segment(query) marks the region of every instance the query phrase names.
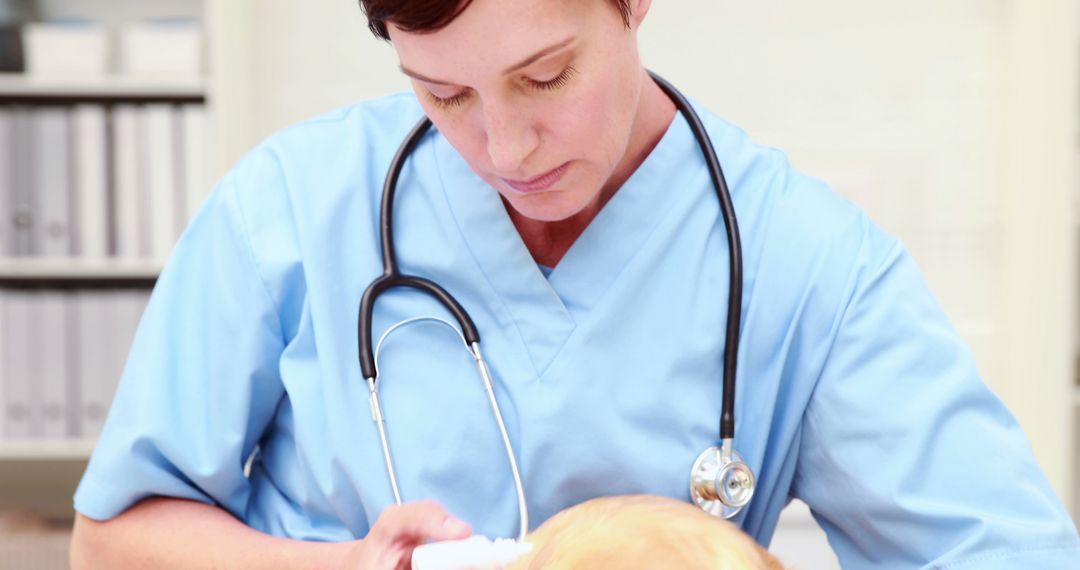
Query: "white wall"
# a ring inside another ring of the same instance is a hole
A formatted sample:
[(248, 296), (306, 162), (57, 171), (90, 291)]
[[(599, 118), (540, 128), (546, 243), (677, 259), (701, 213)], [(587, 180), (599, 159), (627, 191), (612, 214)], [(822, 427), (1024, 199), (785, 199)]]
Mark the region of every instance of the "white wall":
[(221, 31), (212, 36), (228, 41), (230, 45), (212, 46), (220, 67), (227, 67), (227, 73), (214, 73), (215, 89), (228, 100), (226, 122), (245, 123), (241, 133), (228, 133), (243, 136), (240, 140), (230, 140), (225, 152), (231, 159), (274, 131), (286, 125), (358, 100), (376, 97), (409, 87), (397, 68), (397, 61), (390, 46), (376, 39), (367, 29), (366, 22), (356, 0), (320, 0), (315, 2), (295, 0), (219, 0), (209, 8)]
[(909, 0), (902, 2), (763, 0), (752, 3), (725, 0), (709, 3), (671, 0), (655, 2), (641, 39), (646, 63), (763, 142), (785, 149), (798, 167), (825, 180), (866, 209), (875, 220), (907, 244), (955, 326), (970, 345), (986, 382), (1005, 400), (1028, 432), (1039, 462), (1067, 504), (1072, 494), (1072, 384), (1076, 251), (1076, 149), (1077, 3), (1073, 0)]
[(334, 108), (358, 99), (374, 97), (409, 87), (397, 69), (397, 60), (389, 44), (376, 41), (367, 28), (366, 22), (356, 0), (323, 0), (316, 2), (300, 2), (293, 0), (260, 0), (258, 4), (256, 41), (261, 51), (255, 70), (256, 80), (261, 87), (273, 93), (270, 97), (259, 97), (259, 108), (267, 126), (292, 122), (315, 112)]
[(871, 3), (858, 0), (733, 2), (719, 1), (702, 17), (684, 18), (691, 2), (656, 2), (644, 36), (647, 62), (724, 116), (747, 129), (757, 140), (785, 149), (796, 166), (823, 179), (867, 209), (877, 222), (901, 237), (912, 250), (952, 319), (973, 347), (983, 373), (992, 383), (997, 377), (993, 359), (995, 276), (999, 261), (1000, 200), (1002, 189), (1003, 89), (1006, 77), (1000, 45), (1008, 17), (1003, 2), (980, 0), (910, 0), (905, 2)]

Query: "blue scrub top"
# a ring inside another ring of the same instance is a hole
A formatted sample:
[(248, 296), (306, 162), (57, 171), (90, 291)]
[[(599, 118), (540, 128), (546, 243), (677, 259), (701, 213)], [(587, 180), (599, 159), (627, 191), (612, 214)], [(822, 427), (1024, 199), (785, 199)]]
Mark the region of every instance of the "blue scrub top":
[[(356, 310), (364, 287), (382, 272), (378, 243), (380, 189), (393, 153), (423, 111), (410, 93), (351, 106), (282, 131), (252, 152), (224, 177), (176, 245), (140, 324), (108, 421), (75, 497), (75, 509), (94, 519), (109, 519), (143, 498), (162, 494), (216, 504), (258, 530), (299, 539), (337, 541), (361, 538), (393, 499), (358, 362)], [(745, 270), (736, 406), (736, 447), (759, 476), (756, 496), (734, 521), (759, 542), (768, 545), (781, 511), (793, 496), (809, 504), (844, 567), (1080, 568), (1076, 528), (1038, 468), (1021, 428), (980, 379), (975, 363), (902, 246), (826, 185), (793, 170), (781, 152), (753, 144), (742, 131), (699, 108), (727, 175), (741, 228)], [(403, 271), (435, 280), (458, 298), (477, 325), (524, 478), (533, 528), (564, 507), (601, 495), (648, 493), (688, 500), (691, 462), (717, 438), (728, 283), (728, 250), (717, 198), (686, 122), (678, 115), (657, 146), (546, 278), (522, 243), (497, 193), (482, 181), (438, 132), (430, 132), (404, 167), (397, 200), (396, 242)], [(404, 500), (434, 498), (488, 536), (514, 536), (517, 523), (516, 498), (502, 444), (473, 362), (456, 336), (440, 325), (414, 324), (388, 337), (379, 362), (381, 393)], [(448, 313), (415, 290), (395, 290), (381, 297), (373, 319), (375, 337), (404, 318)]]

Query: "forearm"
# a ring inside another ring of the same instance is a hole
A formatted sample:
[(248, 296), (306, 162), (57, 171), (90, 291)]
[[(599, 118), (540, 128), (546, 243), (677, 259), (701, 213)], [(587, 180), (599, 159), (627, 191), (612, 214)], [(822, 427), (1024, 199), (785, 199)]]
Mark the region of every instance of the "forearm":
[(71, 547), (71, 565), (74, 570), (105, 568), (143, 568), (164, 569), (177, 568), (296, 569), (341, 567), (354, 543), (314, 543), (274, 537), (250, 528), (220, 508), (191, 501), (165, 498), (154, 498), (141, 502), (112, 520), (102, 522), (77, 515)]

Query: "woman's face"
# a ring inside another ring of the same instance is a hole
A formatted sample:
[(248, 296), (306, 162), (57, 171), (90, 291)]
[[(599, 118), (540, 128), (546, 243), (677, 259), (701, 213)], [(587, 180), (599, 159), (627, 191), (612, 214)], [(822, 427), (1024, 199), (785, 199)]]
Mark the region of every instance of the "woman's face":
[(524, 217), (541, 221), (561, 221), (600, 201), (602, 191), (626, 153), (639, 103), (643, 73), (637, 52), (636, 31), (648, 1), (637, 2), (629, 30), (615, 6), (608, 0), (475, 0), (445, 28), (432, 33), (408, 33), (389, 25), (391, 40), (428, 116), (474, 171), (493, 187)]

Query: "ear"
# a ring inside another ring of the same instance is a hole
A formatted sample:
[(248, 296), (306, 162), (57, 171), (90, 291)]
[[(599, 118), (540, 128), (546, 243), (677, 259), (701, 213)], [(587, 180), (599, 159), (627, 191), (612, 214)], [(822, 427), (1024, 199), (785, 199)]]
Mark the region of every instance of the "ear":
[(639, 28), (651, 5), (651, 0), (630, 0), (629, 2), (631, 10), (630, 18), (631, 28), (635, 29)]

